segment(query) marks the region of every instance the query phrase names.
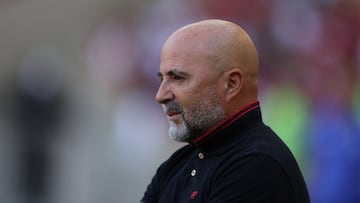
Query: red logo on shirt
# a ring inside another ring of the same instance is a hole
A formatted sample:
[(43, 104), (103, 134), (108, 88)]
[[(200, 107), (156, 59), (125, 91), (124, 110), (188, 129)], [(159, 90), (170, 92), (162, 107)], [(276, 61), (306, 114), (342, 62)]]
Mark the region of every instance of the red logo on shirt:
[(190, 197), (190, 199), (193, 199), (191, 200), (195, 199), (198, 194), (198, 191), (193, 191)]

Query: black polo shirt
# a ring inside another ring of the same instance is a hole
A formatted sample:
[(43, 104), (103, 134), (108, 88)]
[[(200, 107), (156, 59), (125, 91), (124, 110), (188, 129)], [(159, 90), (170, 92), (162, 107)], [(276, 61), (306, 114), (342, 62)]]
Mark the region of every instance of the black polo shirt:
[(275, 133), (262, 122), (259, 102), (255, 102), (231, 116), (223, 122), (205, 134), (199, 137), (177, 151), (165, 162), (160, 166), (147, 189), (141, 202), (150, 203), (183, 203), (187, 202), (210, 203), (241, 203), (265, 202), (274, 203), (305, 203), (310, 202), (305, 182), (295, 159), (287, 147)]

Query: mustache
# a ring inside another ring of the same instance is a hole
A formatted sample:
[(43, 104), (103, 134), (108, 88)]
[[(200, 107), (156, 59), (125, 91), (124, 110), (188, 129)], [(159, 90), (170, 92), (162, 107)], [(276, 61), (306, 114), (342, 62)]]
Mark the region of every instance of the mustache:
[(165, 104), (162, 105), (163, 111), (166, 113), (183, 113), (183, 110), (179, 103), (175, 101), (170, 101), (172, 102), (169, 102)]

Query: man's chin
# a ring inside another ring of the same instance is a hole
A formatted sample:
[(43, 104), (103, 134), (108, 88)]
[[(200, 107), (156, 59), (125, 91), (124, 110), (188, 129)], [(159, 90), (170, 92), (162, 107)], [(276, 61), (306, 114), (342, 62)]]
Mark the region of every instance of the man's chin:
[(169, 137), (174, 140), (178, 142), (187, 142), (189, 141), (191, 136), (190, 136), (189, 132), (185, 129), (180, 129), (177, 127), (173, 127), (172, 125), (169, 129)]

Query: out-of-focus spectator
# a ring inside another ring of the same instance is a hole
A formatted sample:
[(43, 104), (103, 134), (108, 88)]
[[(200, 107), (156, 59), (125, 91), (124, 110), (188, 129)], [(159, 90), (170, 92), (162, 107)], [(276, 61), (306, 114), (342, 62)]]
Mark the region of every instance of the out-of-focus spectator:
[(339, 1), (335, 7), (331, 7), (326, 10), (322, 10), (322, 20), (320, 36), (314, 44), (314, 49), (307, 51), (308, 57), (308, 65), (305, 69), (308, 73), (306, 80), (306, 90), (311, 100), (311, 117), (309, 129), (309, 138), (308, 142), (309, 152), (309, 174), (308, 181), (313, 202), (347, 202), (351, 203), (360, 201), (360, 163), (360, 152), (359, 148), (360, 144), (360, 126), (356, 121), (355, 110), (352, 105), (358, 77), (356, 73), (356, 43), (359, 39), (358, 22), (354, 21), (354, 17), (352, 13), (343, 12), (344, 6), (348, 6), (349, 2)]
[(360, 198), (360, 177), (359, 173), (360, 167), (360, 159), (359, 152), (360, 140), (359, 136), (360, 130), (359, 125), (355, 123), (353, 112), (347, 108), (341, 108), (333, 106), (329, 103), (319, 103), (316, 109), (313, 109), (313, 112), (309, 132), (310, 138), (308, 143), (309, 147), (309, 167), (308, 182), (311, 194), (312, 202), (327, 202), (331, 203), (340, 202), (349, 202), (347, 203), (359, 202)]
[(64, 62), (61, 58), (56, 50), (51, 47), (44, 46), (31, 49), (24, 59), (17, 72), (16, 94), (14, 99), (15, 124), (19, 134), (18, 142), (19, 156), (18, 161), (20, 161), (18, 166), (20, 193), (26, 203), (36, 203), (47, 202), (48, 195), (49, 177), (53, 162), (52, 149), (54, 137), (58, 128), (64, 106), (64, 96), (63, 92), (64, 78)]

